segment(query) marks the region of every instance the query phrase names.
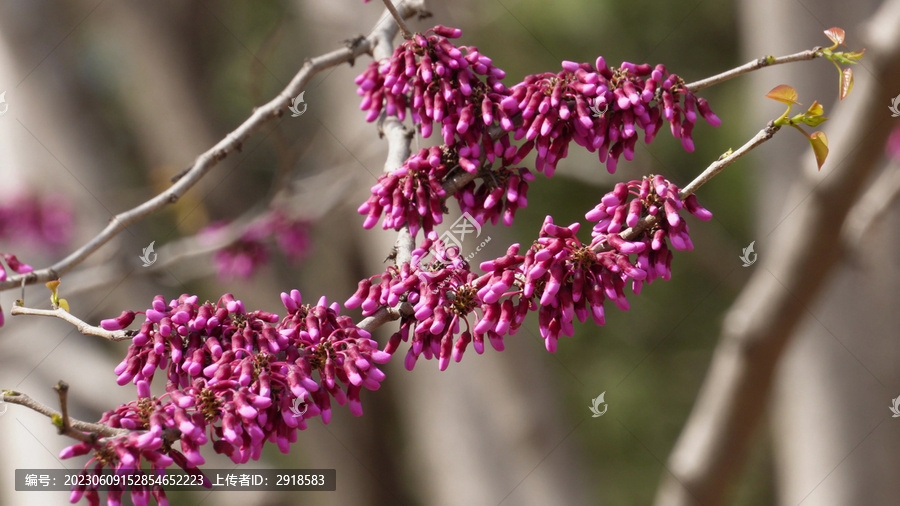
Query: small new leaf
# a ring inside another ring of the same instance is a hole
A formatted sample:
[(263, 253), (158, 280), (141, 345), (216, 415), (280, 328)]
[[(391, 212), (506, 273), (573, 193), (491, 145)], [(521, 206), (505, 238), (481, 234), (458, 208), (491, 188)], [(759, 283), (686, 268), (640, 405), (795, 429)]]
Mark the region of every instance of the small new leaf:
[(797, 101), (798, 95), (795, 89), (791, 86), (782, 84), (775, 87), (769, 93), (765, 95), (768, 98), (790, 105), (799, 104)]
[(812, 127), (816, 127), (829, 119), (823, 116), (805, 116), (800, 120), (804, 123)]
[(843, 69), (840, 76), (840, 95), (839, 97), (841, 101), (848, 96), (852, 89), (854, 84), (853, 73), (852, 68), (847, 68)]
[(824, 110), (823, 106), (816, 101), (814, 101), (812, 105), (807, 109), (806, 116), (820, 116), (824, 114)]
[(812, 127), (816, 127), (828, 119), (829, 118), (823, 116), (824, 112), (824, 107), (816, 101), (815, 101), (802, 116), (799, 120)]
[(61, 415), (57, 413), (55, 413), (51, 416), (51, 420), (52, 424), (58, 428), (62, 428), (64, 425), (63, 420)]
[(859, 51), (847, 52), (843, 53), (843, 55), (846, 59), (850, 60), (850, 63), (857, 63), (863, 57), (865, 52), (865, 48)]
[(59, 280), (56, 280), (45, 283), (46, 287), (51, 290), (51, 305), (55, 310), (59, 305), (59, 300), (58, 289), (60, 282)]
[(821, 170), (822, 165), (823, 165), (828, 154), (827, 137), (823, 132), (815, 132), (809, 136), (809, 140), (815, 154), (819, 170)]
[(825, 35), (835, 44), (830, 48), (833, 49), (839, 45), (843, 44), (845, 38), (845, 34), (844, 30), (838, 27), (833, 27), (824, 31)]

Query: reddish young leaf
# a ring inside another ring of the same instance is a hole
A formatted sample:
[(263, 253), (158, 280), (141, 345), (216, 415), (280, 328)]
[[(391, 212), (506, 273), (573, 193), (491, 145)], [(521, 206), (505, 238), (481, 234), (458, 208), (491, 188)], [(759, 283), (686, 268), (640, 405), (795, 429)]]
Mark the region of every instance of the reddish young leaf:
[(827, 137), (823, 132), (815, 132), (808, 137), (817, 160), (818, 168), (820, 171), (828, 154)]
[(765, 95), (768, 98), (790, 105), (799, 104), (797, 101), (798, 95), (795, 89), (791, 86), (782, 84), (775, 87), (769, 93)]
[(841, 101), (848, 96), (852, 89), (854, 84), (852, 68), (843, 68), (840, 78), (840, 93), (839, 97)]
[(824, 31), (825, 35), (833, 42), (835, 47), (843, 43), (845, 39), (845, 34), (844, 30), (838, 27), (833, 27)]

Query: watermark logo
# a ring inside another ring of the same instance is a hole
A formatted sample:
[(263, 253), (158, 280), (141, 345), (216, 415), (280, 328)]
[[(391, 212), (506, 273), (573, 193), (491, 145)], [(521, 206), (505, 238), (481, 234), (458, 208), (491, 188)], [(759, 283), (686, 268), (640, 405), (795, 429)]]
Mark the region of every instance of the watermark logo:
[[(749, 246), (743, 249), (743, 255), (739, 257), (744, 263), (742, 267), (748, 267), (754, 263), (757, 259), (758, 255), (754, 252), (754, 248), (755, 240), (749, 244)], [(752, 259), (750, 258), (752, 254)]]
[(0, 95), (0, 116), (4, 115), (8, 110), (9, 109), (9, 105), (6, 100), (5, 96), (7, 91), (3, 91)]
[(154, 263), (157, 259), (157, 255), (154, 251), (154, 247), (155, 241), (152, 241), (149, 246), (143, 249), (143, 254), (139, 258), (143, 263), (143, 267), (148, 267)]
[[(891, 410), (893, 414), (892, 418), (900, 418), (900, 395), (896, 398), (892, 399), (892, 405), (889, 409)], [(1, 415), (3, 413), (1, 412), (0, 412)]]
[[(471, 233), (476, 239), (480, 237), (482, 232), (481, 224), (466, 211), (462, 216), (453, 223), (448, 230), (441, 234), (432, 250), (420, 258), (418, 264), (420, 268), (434, 263), (438, 261), (451, 261), (461, 256), (463, 243)], [(463, 259), (468, 262), (472, 260), (492, 239), (488, 235), (476, 248)]]
[(8, 407), (5, 401), (1, 398), (0, 399), (0, 416), (1, 416), (7, 412)]
[(592, 116), (600, 118), (608, 111), (609, 106), (607, 103), (603, 103), (601, 108), (599, 97), (589, 102), (589, 108), (592, 112)]
[[(605, 396), (605, 391), (596, 398), (592, 400), (592, 406), (589, 406), (590, 411), (594, 414), (591, 416), (595, 418), (602, 416), (607, 412), (608, 406), (605, 402), (604, 398)], [(601, 412), (599, 408), (602, 403), (603, 409)]]
[[(292, 114), (291, 117), (298, 117), (302, 115), (307, 110), (307, 105), (304, 101), (304, 97), (305, 91), (302, 91), (298, 96), (294, 98), (292, 104), (289, 108)], [(302, 103), (302, 110), (299, 109), (299, 107)]]
[(308, 408), (308, 406), (301, 396), (294, 399), (290, 408), (289, 409), (291, 412), (293, 417), (300, 418), (304, 415)]
[(900, 117), (900, 94), (892, 100), (892, 103), (889, 109), (892, 113), (891, 117)]

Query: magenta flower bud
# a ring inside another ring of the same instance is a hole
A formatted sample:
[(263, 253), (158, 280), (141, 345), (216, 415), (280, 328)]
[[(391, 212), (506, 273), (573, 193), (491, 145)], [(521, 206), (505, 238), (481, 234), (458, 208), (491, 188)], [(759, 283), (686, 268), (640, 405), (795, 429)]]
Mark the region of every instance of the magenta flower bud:
[(140, 398), (149, 398), (151, 395), (150, 386), (149, 382), (145, 380), (141, 380), (136, 383), (138, 396)]
[(625, 223), (630, 227), (636, 226), (640, 218), (640, 214), (642, 210), (642, 202), (638, 199), (634, 199), (629, 203), (628, 212)]
[(88, 453), (93, 450), (92, 446), (86, 443), (82, 442), (70, 446), (63, 449), (59, 454), (59, 459), (67, 459), (78, 456), (84, 455)]
[(703, 98), (698, 97), (696, 100), (698, 109), (700, 113), (708, 123), (712, 126), (716, 127), (721, 125), (721, 121), (712, 111), (709, 106), (708, 101)]
[[(33, 267), (27, 264), (20, 262), (14, 254), (0, 254), (0, 256), (4, 259), (11, 270), (19, 274), (24, 274), (29, 273), (33, 271)], [(2, 268), (0, 268), (0, 272), (2, 272)]]
[(123, 311), (119, 317), (112, 319), (101, 320), (101, 327), (106, 330), (113, 331), (121, 330), (129, 326), (134, 321), (135, 313), (131, 311)]
[(681, 218), (678, 214), (675, 202), (678, 202), (680, 205), (680, 201), (676, 201), (671, 198), (667, 198), (664, 203), (664, 208), (666, 216), (668, 222), (671, 227), (676, 227), (681, 222)]
[(712, 213), (699, 205), (695, 194), (690, 194), (684, 201), (684, 206), (689, 212), (700, 220), (707, 221), (712, 218)]
[(664, 243), (664, 239), (666, 235), (666, 231), (664, 229), (660, 229), (655, 231), (653, 237), (651, 247), (652, 250), (657, 251), (663, 247)]
[(644, 251), (646, 245), (641, 242), (630, 242), (625, 240), (617, 234), (611, 234), (607, 236), (609, 244), (619, 251), (626, 254), (636, 254)]
[(433, 28), (434, 33), (441, 36), (449, 38), (458, 38), (462, 35), (462, 30), (457, 28), (453, 28), (447, 27), (440, 25), (438, 25)]

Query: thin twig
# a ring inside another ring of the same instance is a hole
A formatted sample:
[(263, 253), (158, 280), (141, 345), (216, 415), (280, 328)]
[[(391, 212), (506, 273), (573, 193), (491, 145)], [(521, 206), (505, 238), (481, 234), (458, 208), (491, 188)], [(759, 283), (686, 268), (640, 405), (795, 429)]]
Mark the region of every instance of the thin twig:
[[(0, 399), (7, 403), (21, 405), (53, 419), (55, 417), (61, 417), (62, 414), (22, 393), (6, 390), (0, 391)], [(129, 432), (127, 429), (113, 428), (103, 424), (86, 422), (75, 419), (69, 418), (69, 426), (73, 429), (80, 431), (99, 434), (105, 436), (111, 437), (120, 436)]]
[(392, 0), (383, 0), (384, 4), (395, 20), (402, 33), (403, 37), (408, 40), (412, 37), (412, 33), (406, 24), (404, 19), (397, 10), (394, 5)]
[(687, 84), (684, 87), (692, 92), (695, 92), (745, 74), (762, 68), (780, 64), (802, 61), (807, 61), (822, 56), (820, 46), (812, 49), (780, 57), (768, 56), (763, 57), (727, 71), (695, 82)]
[[(779, 130), (781, 126), (775, 126), (771, 121), (765, 128), (761, 130), (752, 138), (738, 149), (723, 156), (711, 164), (679, 193), (679, 198), (683, 199), (694, 193), (701, 187), (726, 168), (748, 153), (768, 140)], [(618, 235), (627, 241), (631, 241), (638, 237), (642, 232), (654, 226), (660, 220), (660, 214), (642, 217), (635, 226), (624, 230)], [(612, 250), (612, 246), (605, 242), (594, 248), (596, 253)]]
[(108, 331), (100, 327), (96, 327), (88, 324), (70, 313), (61, 308), (47, 310), (23, 307), (23, 306), (14, 305), (10, 312), (13, 315), (22, 315), (45, 316), (53, 317), (61, 319), (73, 325), (82, 335), (90, 335), (100, 337), (112, 341), (122, 341), (132, 337), (131, 332), (123, 330), (117, 331)]
[[(240, 149), (244, 141), (269, 121), (280, 116), (291, 104), (293, 98), (305, 89), (312, 77), (324, 70), (346, 62), (352, 62), (360, 55), (371, 52), (377, 45), (379, 40), (392, 37), (397, 27), (392, 23), (383, 23), (383, 15), (372, 34), (356, 43), (306, 61), (303, 66), (281, 93), (268, 103), (255, 109), (249, 118), (210, 149), (199, 156), (194, 163), (171, 187), (147, 201), (112, 218), (107, 226), (86, 244), (52, 266), (22, 275), (10, 276), (7, 280), (0, 282), (0, 291), (20, 286), (23, 280), (28, 284), (55, 280), (78, 265), (130, 225), (175, 202), (192, 187), (217, 164), (231, 153)], [(424, 8), (423, 0), (413, 0), (402, 3), (400, 15), (409, 17)]]
[(51, 421), (57, 426), (58, 433), (86, 443), (95, 443), (98, 438), (96, 433), (92, 432), (87, 433), (74, 429), (72, 425), (72, 420), (68, 417), (67, 396), (69, 385), (61, 379), (54, 388), (58, 395), (60, 407), (60, 418), (51, 417)]
[(712, 164), (685, 187), (680, 191), (679, 198), (683, 199), (696, 192), (699, 188), (710, 180), (727, 167), (751, 151), (771, 138), (781, 127), (777, 126), (770, 122), (765, 128), (760, 131), (746, 143), (737, 150), (732, 152), (726, 156), (722, 157)]

